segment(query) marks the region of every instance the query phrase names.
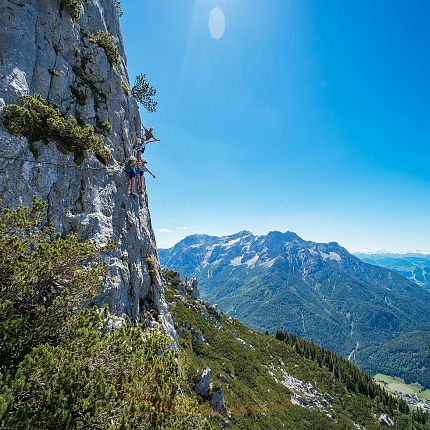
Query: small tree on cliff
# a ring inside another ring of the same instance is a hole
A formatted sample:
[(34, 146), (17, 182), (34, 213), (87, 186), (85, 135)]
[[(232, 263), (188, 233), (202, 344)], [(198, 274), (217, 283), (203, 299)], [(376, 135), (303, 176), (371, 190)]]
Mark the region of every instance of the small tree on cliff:
[(132, 94), (135, 99), (146, 109), (150, 112), (155, 112), (158, 104), (153, 98), (156, 94), (156, 89), (150, 85), (146, 79), (146, 74), (139, 74), (136, 79), (135, 84), (132, 89)]

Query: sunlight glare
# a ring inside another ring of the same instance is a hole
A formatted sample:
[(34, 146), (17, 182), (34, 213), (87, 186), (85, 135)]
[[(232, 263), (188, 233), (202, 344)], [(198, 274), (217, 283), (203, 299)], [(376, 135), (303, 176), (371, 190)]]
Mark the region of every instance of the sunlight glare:
[(223, 37), (225, 30), (225, 16), (221, 8), (217, 7), (211, 11), (209, 18), (209, 31), (212, 37), (217, 40), (221, 39)]

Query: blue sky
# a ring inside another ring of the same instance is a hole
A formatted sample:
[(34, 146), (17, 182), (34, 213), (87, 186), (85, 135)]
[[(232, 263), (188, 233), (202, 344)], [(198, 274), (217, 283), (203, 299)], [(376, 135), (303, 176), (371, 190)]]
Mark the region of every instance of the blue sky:
[[(423, 0), (400, 1), (396, 0), (189, 0), (124, 0), (122, 23), (131, 80), (139, 73), (146, 73), (149, 81), (157, 88), (158, 111), (154, 114), (141, 109), (143, 122), (154, 127), (161, 142), (148, 147), (146, 155), (157, 178), (147, 178), (152, 219), (159, 247), (169, 247), (188, 234), (199, 233), (222, 235), (245, 229), (261, 235), (273, 230), (294, 231), (306, 240), (336, 241), (349, 249), (382, 248), (393, 250), (430, 249), (430, 25), (430, 2)], [(221, 39), (212, 39), (208, 25), (210, 13), (218, 6), (225, 14), (225, 33)]]

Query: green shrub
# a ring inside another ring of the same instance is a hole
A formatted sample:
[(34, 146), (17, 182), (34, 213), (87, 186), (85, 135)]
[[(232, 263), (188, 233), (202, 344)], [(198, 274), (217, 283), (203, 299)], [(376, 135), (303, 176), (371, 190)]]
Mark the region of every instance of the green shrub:
[(57, 69), (50, 69), (49, 72), (51, 75), (51, 76), (55, 77), (59, 77), (60, 75), (60, 71)]
[(153, 258), (149, 256), (147, 256), (146, 259), (149, 274), (151, 282), (151, 285), (156, 285), (157, 283), (157, 277), (156, 264)]
[(87, 1), (85, 0), (62, 0), (62, 8), (66, 8), (73, 20), (77, 20), (80, 16), (81, 12), (81, 5)]
[(93, 34), (90, 40), (94, 43), (98, 44), (102, 48), (103, 48), (105, 52), (109, 62), (112, 67), (116, 66), (120, 64), (120, 56), (119, 51), (116, 45), (113, 36), (109, 33), (104, 31), (100, 31), (94, 34)]
[(91, 299), (96, 293), (106, 273), (106, 267), (101, 260), (99, 248), (92, 242), (79, 242), (75, 234), (70, 234), (64, 238), (54, 233), (52, 226), (39, 227), (46, 216), (46, 203), (36, 198), (30, 207), (19, 207), (13, 210), (3, 209), (0, 213), (0, 333), (0, 371), (13, 368), (33, 347), (58, 338), (62, 321), (82, 303)]
[(105, 163), (111, 158), (110, 151), (103, 147), (103, 138), (95, 132), (93, 125), (80, 125), (75, 117), (67, 117), (56, 107), (40, 96), (31, 96), (27, 95), (22, 97), (22, 105), (9, 105), (4, 108), (4, 123), (6, 127), (11, 133), (25, 136), (31, 142), (42, 140), (46, 142), (50, 140), (55, 141), (64, 152), (75, 152), (75, 160), (78, 162), (82, 161), (87, 151), (94, 152), (101, 161)]
[(112, 128), (112, 124), (108, 121), (101, 121), (103, 122), (98, 122), (97, 125), (98, 129), (104, 132), (109, 133), (111, 132)]
[(128, 97), (131, 95), (131, 90), (127, 82), (122, 78), (121, 79), (121, 88), (124, 94)]
[(0, 210), (0, 428), (37, 430), (54, 429), (79, 429), (88, 428), (117, 430), (146, 429), (208, 429), (207, 421), (196, 414), (196, 402), (189, 396), (178, 394), (185, 382), (176, 352), (171, 347), (171, 341), (165, 334), (134, 327), (125, 319), (120, 329), (113, 330), (113, 318), (107, 309), (81, 305), (91, 301), (107, 274), (101, 252), (112, 249), (113, 243), (99, 249), (93, 242), (79, 242), (73, 233), (63, 238), (56, 234), (51, 226), (40, 227), (46, 216), (46, 204), (36, 198), (31, 206)]

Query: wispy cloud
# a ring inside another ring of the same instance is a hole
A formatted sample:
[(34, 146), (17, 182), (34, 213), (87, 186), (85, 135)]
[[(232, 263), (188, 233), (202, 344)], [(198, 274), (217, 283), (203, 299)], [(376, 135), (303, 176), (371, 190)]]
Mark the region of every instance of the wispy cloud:
[(156, 232), (165, 233), (172, 233), (173, 231), (167, 228), (161, 228), (156, 230), (158, 231)]

